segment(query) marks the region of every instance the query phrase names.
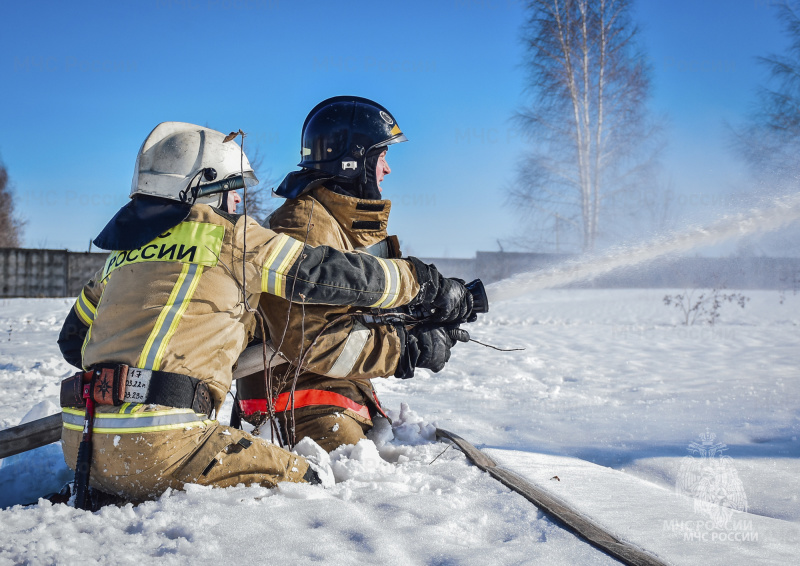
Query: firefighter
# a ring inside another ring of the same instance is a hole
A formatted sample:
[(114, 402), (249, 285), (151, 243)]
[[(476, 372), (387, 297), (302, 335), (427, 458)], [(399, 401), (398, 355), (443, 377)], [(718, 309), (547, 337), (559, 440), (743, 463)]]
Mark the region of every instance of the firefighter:
[[(271, 343), (292, 362), (273, 369), (268, 381), (261, 373), (237, 381), (238, 413), (252, 424), (259, 425), (267, 417), (267, 380), (271, 387), (271, 399), (287, 441), (291, 445), (308, 436), (329, 452), (343, 444), (354, 444), (365, 437), (376, 416), (385, 416), (370, 379), (380, 377), (412, 378), (415, 368), (427, 368), (437, 373), (443, 368), (456, 341), (469, 339), (463, 330), (427, 326), (408, 330), (404, 324), (391, 325), (369, 316), (368, 310), (351, 307), (306, 306), (302, 309), (279, 297), (263, 295), (260, 303), (268, 318)], [(386, 158), (389, 146), (408, 140), (388, 109), (370, 100), (349, 95), (324, 100), (309, 112), (302, 129), (300, 170), (288, 174), (275, 193), (287, 199), (268, 219), (268, 228), (314, 245), (326, 245), (345, 251), (359, 250), (387, 260), (401, 258), (397, 236), (389, 236), (386, 231), (391, 202), (382, 198), (381, 182), (391, 171)], [(417, 270), (424, 271), (429, 267), (412, 258)], [(472, 320), (470, 312), (456, 322)]]
[(468, 293), (423, 264), (305, 245), (289, 236), (260, 227), (253, 219), (234, 214), (238, 196), (233, 190), (258, 181), (241, 147), (219, 132), (192, 124), (168, 122), (157, 125), (144, 142), (137, 157), (129, 203), (110, 220), (94, 243), (103, 249), (112, 250), (104, 266), (83, 289), (63, 326), (58, 342), (66, 361), (86, 370), (76, 378), (89, 383), (87, 406), (67, 401), (63, 411), (63, 444), (66, 463), (74, 468), (85, 421), (92, 438), (91, 463), (86, 466), (92, 487), (134, 502), (154, 498), (169, 488), (179, 489), (187, 483), (225, 487), (238, 484), (317, 481), (306, 459), (213, 419), (231, 386), (233, 365), (255, 332), (254, 309), (262, 293), (302, 303), (388, 308), (409, 303), (434, 307), (445, 318), (459, 318), (472, 307)]

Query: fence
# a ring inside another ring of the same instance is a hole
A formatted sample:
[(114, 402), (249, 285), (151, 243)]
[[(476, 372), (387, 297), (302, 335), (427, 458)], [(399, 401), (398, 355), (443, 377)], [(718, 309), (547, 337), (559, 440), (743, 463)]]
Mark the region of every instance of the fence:
[(75, 297), (89, 278), (103, 265), (107, 257), (107, 253), (82, 253), (63, 250), (0, 248), (0, 298), (21, 297)]

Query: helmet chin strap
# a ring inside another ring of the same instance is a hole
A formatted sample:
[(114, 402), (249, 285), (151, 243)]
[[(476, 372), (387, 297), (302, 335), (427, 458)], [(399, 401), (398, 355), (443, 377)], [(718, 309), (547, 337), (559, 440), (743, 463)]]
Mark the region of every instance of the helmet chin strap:
[(360, 189), (360, 198), (376, 200), (381, 200), (382, 196), (377, 182), (376, 171), (378, 162), (381, 154), (385, 149), (384, 147), (374, 149), (367, 154), (364, 163), (364, 170), (362, 174), (362, 181)]
[(228, 198), (230, 191), (224, 191), (222, 194), (222, 199), (220, 204), (218, 208), (224, 212), (231, 213), (235, 212), (228, 209), (228, 204), (229, 198)]
[(338, 177), (335, 180), (341, 191), (356, 198), (368, 200), (382, 200), (382, 196), (378, 186), (376, 174), (377, 164), (381, 154), (387, 148), (381, 147), (372, 149), (364, 158), (362, 166), (362, 170), (358, 176), (354, 178), (348, 178)]

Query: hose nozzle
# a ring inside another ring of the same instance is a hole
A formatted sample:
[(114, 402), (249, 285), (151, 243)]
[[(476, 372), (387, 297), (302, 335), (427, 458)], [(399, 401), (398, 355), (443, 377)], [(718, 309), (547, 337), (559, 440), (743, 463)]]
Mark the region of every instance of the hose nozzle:
[(473, 297), (473, 313), (487, 313), (489, 310), (489, 303), (487, 294), (484, 285), (480, 279), (476, 279), (464, 285)]

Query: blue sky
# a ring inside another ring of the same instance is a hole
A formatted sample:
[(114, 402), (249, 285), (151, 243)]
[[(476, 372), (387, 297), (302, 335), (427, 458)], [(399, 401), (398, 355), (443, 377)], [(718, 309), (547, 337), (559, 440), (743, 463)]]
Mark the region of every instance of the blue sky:
[[(17, 188), (17, 211), (27, 219), (26, 246), (83, 250), (127, 197), (136, 153), (143, 139), (159, 121), (190, 121), (224, 131), (242, 129), (249, 133), (246, 149), (257, 148), (276, 182), (298, 162), (300, 128), (309, 109), (327, 96), (353, 94), (375, 99), (391, 110), (411, 142), (393, 147), (388, 158), (394, 172), (383, 183), (385, 196), (394, 202), (389, 231), (399, 234), (406, 251), (423, 256), (471, 257), (476, 250), (498, 250), (497, 240), (512, 237), (518, 224), (513, 211), (504, 206), (503, 188), (513, 181), (513, 168), (526, 148), (508, 118), (525, 101), (520, 32), (524, 4), (517, 0), (362, 1), (214, 0), (127, 0), (99, 2), (4, 2), (0, 8), (4, 31), (0, 37), (3, 84), (0, 94), (0, 153)], [(726, 146), (725, 121), (736, 123), (750, 106), (756, 86), (765, 78), (754, 57), (781, 50), (786, 43), (769, 0), (639, 0), (633, 14), (642, 29), (641, 42), (653, 62), (653, 110), (669, 119), (663, 169), (686, 206), (712, 209), (719, 196), (743, 189), (746, 174)]]

